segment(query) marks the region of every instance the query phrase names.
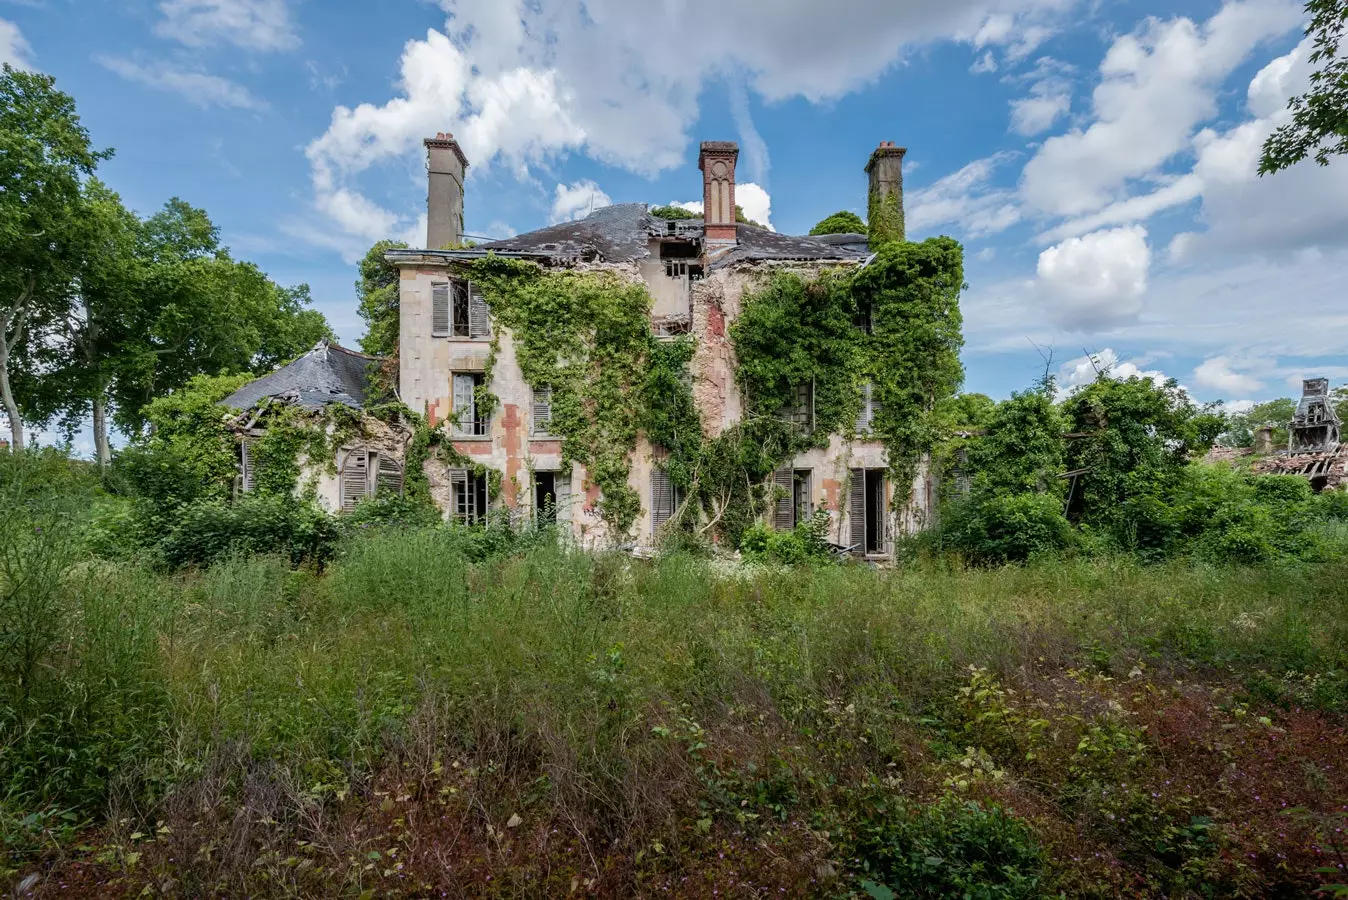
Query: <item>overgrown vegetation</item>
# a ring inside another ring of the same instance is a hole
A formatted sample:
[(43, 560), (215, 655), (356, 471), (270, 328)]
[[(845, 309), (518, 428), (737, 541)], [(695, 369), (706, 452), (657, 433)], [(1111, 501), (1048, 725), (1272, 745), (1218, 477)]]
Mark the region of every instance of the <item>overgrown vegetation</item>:
[(101, 560), (89, 545), (91, 511), (111, 502), (90, 467), (53, 455), (0, 457), (0, 497), (14, 514), (0, 519), (0, 815), (0, 881), (49, 895), (460, 896), (706, 896), (741, 891), (780, 896), (1308, 896), (1334, 879), (1348, 778), (1340, 763), (1348, 748), (1348, 576), (1339, 553), (1311, 563), (1237, 569), (1184, 561), (1146, 567), (1130, 557), (1064, 560), (992, 570), (915, 565), (895, 571), (791, 564), (786, 535), (752, 532), (783, 549), (748, 567), (675, 554), (653, 563), (565, 550), (546, 532), (372, 524), (344, 542), (322, 575), (275, 554), (225, 556), (206, 571), (162, 575), (133, 561)]
[(866, 223), (857, 215), (850, 211), (845, 210), (834, 213), (822, 220), (811, 229), (809, 235), (816, 236), (839, 234), (860, 234), (865, 235), (867, 231)]

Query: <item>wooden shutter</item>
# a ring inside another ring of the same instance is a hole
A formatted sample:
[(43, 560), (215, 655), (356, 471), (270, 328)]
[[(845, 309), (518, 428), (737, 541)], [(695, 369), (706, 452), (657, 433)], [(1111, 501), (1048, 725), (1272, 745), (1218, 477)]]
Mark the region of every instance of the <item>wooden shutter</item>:
[(777, 495), (774, 501), (773, 524), (776, 529), (783, 530), (789, 530), (795, 527), (794, 488), (793, 469), (788, 466), (775, 471), (773, 476), (774, 490)]
[(571, 477), (569, 473), (559, 471), (555, 476), (556, 519), (558, 523), (569, 523), (571, 519)]
[(874, 416), (873, 395), (873, 386), (871, 382), (867, 382), (862, 385), (862, 406), (856, 424), (856, 433), (861, 434), (868, 434), (872, 429)]
[(652, 532), (658, 531), (673, 515), (674, 499), (672, 485), (668, 472), (660, 469), (654, 469), (651, 475), (651, 498)]
[(357, 450), (348, 453), (344, 462), (341, 475), (341, 505), (344, 510), (352, 510), (358, 502), (368, 496), (370, 483), (369, 472), (369, 457), (367, 451)]
[(379, 491), (399, 495), (403, 492), (404, 475), (402, 467), (393, 459), (387, 456), (381, 455), (378, 462), (377, 486)]
[(255, 476), (251, 456), (251, 445), (252, 441), (249, 437), (241, 440), (240, 455), (240, 472), (241, 476), (240, 489), (242, 493), (251, 493), (255, 486)]
[(450, 331), (450, 285), (446, 282), (438, 282), (432, 284), (432, 317), (431, 332), (432, 336), (441, 337), (448, 336)]
[(450, 480), (453, 497), (453, 510), (455, 520), (466, 524), (470, 518), (471, 501), (469, 489), (469, 473), (465, 470), (451, 470), (450, 475)]
[(541, 386), (534, 389), (533, 396), (531, 430), (533, 434), (548, 434), (552, 416), (552, 390), (550, 386)]
[(866, 541), (866, 473), (864, 469), (852, 469), (849, 488), (849, 506), (850, 544), (855, 545), (855, 552), (864, 554)]
[(454, 434), (461, 436), (472, 436), (476, 434), (475, 425), (475, 380), (471, 374), (456, 373), (452, 377), (452, 413)]
[(491, 336), (490, 311), (485, 299), (479, 290), (470, 283), (468, 287), (469, 295), (468, 309), (469, 313), (469, 337), (476, 338), (482, 338)]

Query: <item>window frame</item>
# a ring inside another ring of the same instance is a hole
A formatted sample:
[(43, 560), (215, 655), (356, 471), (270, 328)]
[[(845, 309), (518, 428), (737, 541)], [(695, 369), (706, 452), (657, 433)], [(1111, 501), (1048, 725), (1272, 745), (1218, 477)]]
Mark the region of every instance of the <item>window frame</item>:
[(465, 468), (449, 470), (449, 477), (451, 488), (451, 503), (450, 518), (454, 523), (466, 526), (476, 525), (486, 520), (491, 508), (490, 488), (486, 473)]
[[(483, 417), (478, 414), (477, 389), (487, 385), (485, 373), (481, 371), (462, 370), (451, 372), (450, 379), (451, 394), (450, 399), (450, 426), (453, 439), (470, 440), (490, 440), (492, 435), (492, 421), (493, 417), (489, 414)], [(467, 394), (469, 401), (467, 425), (460, 415), (459, 394), (460, 378), (472, 378), (472, 388)]]

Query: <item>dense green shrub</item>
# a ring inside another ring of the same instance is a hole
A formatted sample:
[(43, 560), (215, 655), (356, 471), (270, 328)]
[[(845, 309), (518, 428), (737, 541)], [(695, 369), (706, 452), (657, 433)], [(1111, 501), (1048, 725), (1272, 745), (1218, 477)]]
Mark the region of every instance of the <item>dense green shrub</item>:
[(962, 552), (970, 561), (986, 564), (1024, 561), (1035, 555), (1060, 552), (1074, 545), (1076, 536), (1063, 514), (1061, 501), (1051, 494), (1019, 493), (1015, 494), (983, 494), (950, 508), (942, 532), (942, 540), (947, 547)]
[(828, 561), (834, 559), (831, 547), (827, 537), (829, 521), (827, 514), (820, 511), (791, 530), (779, 531), (760, 523), (753, 525), (744, 532), (740, 544), (740, 549), (746, 559), (793, 564)]
[(159, 548), (171, 566), (208, 565), (230, 554), (280, 553), (289, 557), (293, 564), (307, 563), (321, 565), (332, 555), (339, 532), (336, 520), (312, 504), (285, 497), (249, 495), (232, 504), (217, 500), (205, 500), (183, 508)]
[(363, 500), (341, 517), (341, 525), (346, 532), (352, 533), (373, 527), (389, 527), (412, 528), (433, 526), (441, 522), (442, 517), (436, 508), (420, 499), (403, 494), (380, 493), (375, 497)]

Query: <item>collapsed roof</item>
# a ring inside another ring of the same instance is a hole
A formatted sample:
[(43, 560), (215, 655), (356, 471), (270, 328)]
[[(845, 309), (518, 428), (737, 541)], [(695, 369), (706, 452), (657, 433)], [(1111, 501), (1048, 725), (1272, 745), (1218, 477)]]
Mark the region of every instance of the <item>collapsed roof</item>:
[(369, 388), (369, 369), (378, 358), (350, 350), (324, 339), (295, 361), (246, 385), (221, 402), (225, 405), (241, 410), (251, 409), (265, 400), (274, 399), (309, 410), (319, 410), (334, 402), (359, 410), (365, 405)]

